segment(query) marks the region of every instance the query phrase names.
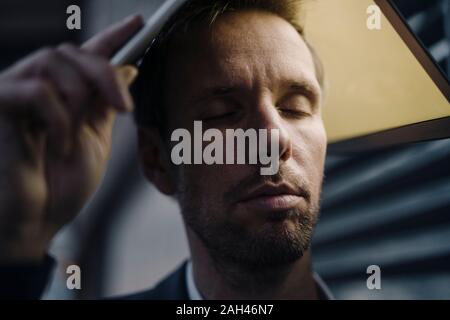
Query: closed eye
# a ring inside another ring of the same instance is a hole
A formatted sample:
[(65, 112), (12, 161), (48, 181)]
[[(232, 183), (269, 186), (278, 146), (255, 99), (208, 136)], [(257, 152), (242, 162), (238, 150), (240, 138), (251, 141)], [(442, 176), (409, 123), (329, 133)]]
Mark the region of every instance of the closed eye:
[(311, 116), (313, 113), (313, 109), (311, 101), (303, 95), (297, 94), (291, 94), (283, 99), (278, 105), (278, 109), (281, 114), (292, 119), (300, 119)]
[(295, 119), (301, 119), (306, 117), (311, 116), (311, 114), (303, 111), (290, 109), (279, 109), (279, 112), (283, 115), (290, 118)]

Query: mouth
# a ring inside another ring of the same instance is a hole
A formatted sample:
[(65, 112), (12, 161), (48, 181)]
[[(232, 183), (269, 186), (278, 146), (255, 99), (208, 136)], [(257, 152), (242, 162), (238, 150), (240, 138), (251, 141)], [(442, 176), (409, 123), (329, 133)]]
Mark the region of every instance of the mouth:
[(293, 188), (286, 184), (276, 185), (266, 184), (255, 189), (238, 201), (238, 204), (245, 206), (247, 208), (260, 211), (276, 211), (287, 210), (298, 207), (302, 201), (305, 201), (305, 192)]

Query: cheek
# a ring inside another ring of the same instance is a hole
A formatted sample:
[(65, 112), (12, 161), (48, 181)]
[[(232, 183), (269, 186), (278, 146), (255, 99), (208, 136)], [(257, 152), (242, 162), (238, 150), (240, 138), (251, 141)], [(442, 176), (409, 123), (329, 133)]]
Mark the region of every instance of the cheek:
[(321, 170), (323, 170), (326, 154), (327, 146), (327, 135), (322, 121), (317, 121), (314, 126), (314, 131), (313, 129), (310, 137), (313, 149), (314, 156), (317, 162), (320, 166)]
[(320, 187), (322, 180), (327, 144), (327, 136), (322, 121), (313, 121), (306, 126), (304, 126), (297, 130), (292, 142), (293, 144), (293, 156), (298, 165), (302, 167), (304, 174), (309, 178), (309, 182)]
[(322, 122), (318, 122), (315, 126), (315, 130), (311, 133), (309, 145), (315, 171), (316, 175), (314, 180), (314, 184), (317, 191), (317, 196), (319, 196), (323, 180), (324, 169), (326, 152), (327, 146), (327, 139), (325, 130)]
[(211, 210), (223, 205), (223, 195), (229, 190), (233, 184), (233, 178), (239, 176), (235, 169), (232, 168), (237, 166), (223, 165), (184, 165), (179, 167), (178, 168), (179, 176), (178, 180), (183, 190), (181, 190), (185, 195), (187, 201), (192, 201), (203, 208)]

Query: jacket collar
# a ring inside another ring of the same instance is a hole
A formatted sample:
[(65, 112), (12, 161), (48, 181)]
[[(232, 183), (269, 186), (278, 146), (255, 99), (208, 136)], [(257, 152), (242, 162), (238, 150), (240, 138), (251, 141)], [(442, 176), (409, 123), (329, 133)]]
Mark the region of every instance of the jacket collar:
[[(189, 300), (204, 300), (197, 288), (195, 284), (193, 275), (192, 262), (189, 260), (185, 265), (185, 270), (186, 286)], [(333, 295), (328, 287), (320, 276), (315, 272), (313, 274), (313, 278), (317, 287), (319, 298), (319, 300), (333, 300), (335, 299)]]

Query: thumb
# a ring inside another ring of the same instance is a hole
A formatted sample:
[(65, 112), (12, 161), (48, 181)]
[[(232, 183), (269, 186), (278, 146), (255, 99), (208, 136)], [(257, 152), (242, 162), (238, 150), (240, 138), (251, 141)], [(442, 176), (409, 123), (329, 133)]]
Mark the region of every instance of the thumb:
[(116, 73), (120, 88), (122, 94), (125, 99), (125, 104), (127, 107), (126, 111), (132, 111), (134, 108), (133, 100), (129, 91), (129, 87), (133, 82), (136, 78), (138, 74), (138, 69), (130, 65), (127, 65), (116, 68)]
[(136, 78), (138, 74), (138, 71), (136, 67), (130, 65), (126, 65), (124, 66), (118, 67), (116, 72), (118, 73), (119, 79), (122, 79), (127, 86), (131, 85)]

